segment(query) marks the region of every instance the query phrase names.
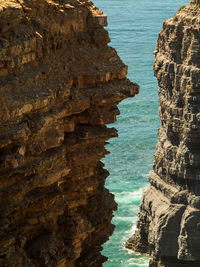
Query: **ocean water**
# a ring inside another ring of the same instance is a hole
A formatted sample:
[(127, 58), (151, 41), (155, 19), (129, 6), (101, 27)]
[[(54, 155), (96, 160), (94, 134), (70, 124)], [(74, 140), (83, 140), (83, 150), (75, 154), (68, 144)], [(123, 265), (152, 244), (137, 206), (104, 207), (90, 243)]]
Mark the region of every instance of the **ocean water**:
[(104, 13), (108, 15), (108, 30), (112, 41), (110, 45), (115, 48), (120, 56), (129, 68), (129, 72), (128, 77), (133, 81), (138, 83), (141, 87), (140, 94), (133, 98), (128, 99), (122, 102), (119, 106), (121, 113), (113, 127), (118, 128), (119, 138), (112, 139), (106, 148), (112, 153), (104, 159), (105, 167), (110, 171), (110, 176), (107, 180), (106, 186), (113, 193), (118, 204), (118, 210), (114, 215), (113, 222), (116, 226), (114, 234), (104, 246), (103, 254), (109, 258), (103, 267), (126, 267), (130, 266), (135, 267), (148, 266), (148, 258), (124, 249), (124, 244), (134, 231), (141, 197), (143, 190), (148, 184), (148, 174), (152, 170), (153, 156), (157, 139), (157, 133), (159, 126), (158, 109), (157, 82), (153, 75), (153, 52), (155, 49), (157, 38), (162, 26), (162, 22), (176, 13), (180, 6), (185, 5), (190, 1), (182, 0), (108, 0), (94, 0), (94, 2)]

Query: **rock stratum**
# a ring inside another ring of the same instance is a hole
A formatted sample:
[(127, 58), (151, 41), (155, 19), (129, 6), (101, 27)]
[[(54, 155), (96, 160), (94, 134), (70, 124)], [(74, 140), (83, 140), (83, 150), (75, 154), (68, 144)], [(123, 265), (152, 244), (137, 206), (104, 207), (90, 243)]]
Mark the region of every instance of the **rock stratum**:
[(126, 78), (127, 68), (120, 59), (114, 49), (106, 45), (110, 40), (107, 32), (104, 28), (107, 24), (106, 16), (94, 6), (92, 2), (88, 0), (0, 0), (0, 266), (17, 267), (35, 267), (46, 266), (51, 267), (100, 266), (107, 259), (99, 254), (102, 249), (101, 245), (109, 238), (115, 226), (111, 225), (112, 211), (117, 208), (113, 197), (103, 185), (108, 174), (100, 160), (108, 153), (105, 148), (106, 140), (117, 135), (116, 129), (104, 126), (115, 121), (119, 111), (116, 105), (123, 99), (134, 96), (139, 90), (138, 85), (132, 83)]
[(150, 266), (155, 267), (180, 267), (178, 266), (196, 267), (200, 267), (200, 0), (196, 1), (191, 1), (189, 5), (181, 10), (172, 18), (164, 22), (162, 31), (159, 35), (155, 54), (154, 73), (158, 80), (159, 90), (159, 100), (160, 104), (159, 111), (161, 126), (159, 130), (158, 139), (154, 161), (153, 170), (149, 178), (150, 186), (144, 191), (140, 207), (139, 218), (134, 236), (127, 241), (126, 247), (134, 250), (138, 252), (147, 253), (151, 256)]

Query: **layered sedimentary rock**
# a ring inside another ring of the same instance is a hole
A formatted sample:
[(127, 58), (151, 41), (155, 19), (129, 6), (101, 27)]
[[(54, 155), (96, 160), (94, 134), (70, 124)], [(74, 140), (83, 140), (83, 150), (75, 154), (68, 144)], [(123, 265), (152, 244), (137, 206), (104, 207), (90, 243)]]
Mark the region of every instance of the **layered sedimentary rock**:
[(150, 186), (144, 191), (140, 207), (139, 218), (135, 235), (127, 241), (126, 247), (142, 253), (149, 253), (151, 257), (150, 266), (160, 266), (173, 267), (177, 266), (200, 267), (200, 0), (197, 1), (193, 1), (179, 12), (172, 18), (163, 23), (163, 29), (159, 35), (155, 55), (154, 73), (158, 80), (159, 88), (159, 101), (160, 103), (159, 112), (161, 123), (154, 161), (153, 170), (149, 178)]
[(112, 233), (114, 226), (110, 223), (112, 216), (112, 211), (117, 208), (113, 197), (103, 185), (108, 174), (100, 160), (108, 153), (105, 148), (106, 140), (117, 135), (115, 128), (107, 128), (104, 124), (113, 123), (119, 113), (117, 105), (121, 100), (135, 95), (138, 91), (138, 86), (126, 79), (127, 69), (113, 49), (107, 45), (109, 41), (108, 33), (104, 28), (106, 24), (106, 17), (88, 0), (0, 0), (0, 217), (0, 266), (24, 266), (28, 267), (45, 266), (71, 267), (76, 266), (101, 266), (106, 259), (100, 254), (101, 246)]

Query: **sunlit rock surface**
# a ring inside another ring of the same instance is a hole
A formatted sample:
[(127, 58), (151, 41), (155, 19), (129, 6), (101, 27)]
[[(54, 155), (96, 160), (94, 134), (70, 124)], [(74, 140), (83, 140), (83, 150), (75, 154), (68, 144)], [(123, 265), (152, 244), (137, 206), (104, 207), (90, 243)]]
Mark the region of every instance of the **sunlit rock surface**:
[(45, 266), (69, 267), (76, 266), (100, 266), (107, 259), (100, 254), (101, 246), (111, 235), (114, 227), (111, 223), (112, 211), (117, 208), (113, 197), (103, 185), (108, 174), (100, 160), (108, 153), (105, 148), (105, 143), (109, 138), (117, 136), (116, 129), (104, 126), (115, 121), (119, 111), (116, 105), (123, 99), (134, 96), (139, 90), (138, 85), (132, 83), (126, 78), (127, 68), (116, 54), (115, 50), (108, 46), (109, 39), (108, 34), (104, 27), (107, 23), (107, 18), (88, 0), (59, 0), (0, 0), (0, 188), (0, 266), (24, 266), (28, 267)]
[(159, 90), (159, 101), (160, 103), (159, 112), (161, 124), (159, 131), (153, 169), (149, 179), (150, 185), (144, 192), (140, 207), (139, 218), (135, 235), (127, 241), (126, 247), (142, 253), (149, 253), (152, 259), (150, 263), (152, 267), (164, 266), (169, 267), (183, 266), (192, 267), (200, 267), (200, 1), (192, 1), (189, 5), (181, 10), (172, 18), (163, 23), (163, 29), (159, 35), (155, 55), (154, 73), (158, 80)]

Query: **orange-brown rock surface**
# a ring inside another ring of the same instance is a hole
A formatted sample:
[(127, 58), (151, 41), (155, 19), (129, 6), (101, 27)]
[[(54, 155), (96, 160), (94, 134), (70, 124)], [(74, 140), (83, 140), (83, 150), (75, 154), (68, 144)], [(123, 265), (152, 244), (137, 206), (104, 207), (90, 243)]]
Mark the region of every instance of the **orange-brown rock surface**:
[(129, 248), (142, 253), (149, 253), (151, 256), (150, 267), (200, 267), (200, 0), (193, 0), (184, 8), (180, 9), (176, 15), (163, 23), (163, 29), (159, 35), (155, 54), (154, 73), (158, 80), (159, 90), (159, 101), (160, 103), (159, 112), (161, 123), (159, 131), (153, 168), (149, 178), (150, 186), (144, 191), (140, 207), (139, 218), (136, 231), (133, 237), (128, 240), (126, 246)]
[(112, 212), (116, 207), (113, 197), (103, 185), (108, 174), (100, 161), (107, 153), (105, 148), (106, 140), (117, 135), (116, 129), (108, 128), (104, 124), (113, 123), (119, 113), (117, 105), (124, 98), (134, 96), (138, 91), (138, 86), (126, 79), (127, 68), (116, 54), (115, 50), (108, 46), (109, 38), (108, 34), (104, 27), (106, 23), (106, 17), (88, 0), (0, 0), (0, 218), (0, 266), (24, 266), (28, 267), (45, 266), (71, 267), (76, 266), (101, 266), (106, 257), (100, 255), (101, 246), (112, 233), (114, 226), (110, 223), (112, 216)]

